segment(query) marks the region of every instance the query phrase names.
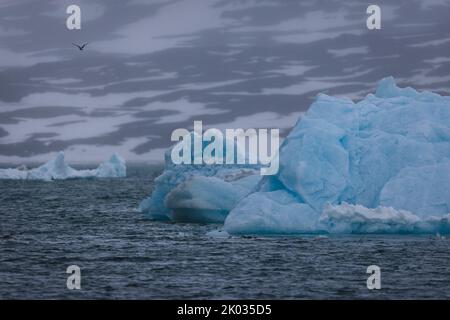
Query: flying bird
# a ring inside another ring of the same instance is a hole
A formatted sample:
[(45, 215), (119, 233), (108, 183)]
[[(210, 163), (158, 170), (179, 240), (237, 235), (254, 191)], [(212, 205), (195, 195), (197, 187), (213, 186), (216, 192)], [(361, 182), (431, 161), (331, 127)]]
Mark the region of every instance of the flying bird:
[(88, 43), (85, 43), (82, 45), (81, 46), (74, 43), (72, 43), (73, 45), (77, 47), (80, 51), (84, 50), (84, 49)]

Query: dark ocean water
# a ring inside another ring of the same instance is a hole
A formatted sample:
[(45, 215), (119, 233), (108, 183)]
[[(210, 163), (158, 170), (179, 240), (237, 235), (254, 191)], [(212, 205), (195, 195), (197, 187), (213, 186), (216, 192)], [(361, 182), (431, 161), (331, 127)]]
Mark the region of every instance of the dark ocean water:
[[(76, 180), (47, 182), (27, 181), (0, 181), (0, 299), (38, 299), (123, 298), (127, 299), (150, 298), (172, 299), (179, 298), (217, 299), (224, 298), (274, 298), (278, 299), (293, 298), (370, 298), (450, 298), (450, 239), (436, 239), (426, 236), (354, 236), (319, 238), (311, 236), (295, 237), (236, 237), (225, 239), (207, 237), (206, 232), (216, 229), (217, 225), (184, 224), (153, 222), (143, 217), (136, 209), (140, 201), (151, 192), (153, 179), (159, 171), (152, 167), (130, 167), (126, 179)], [(81, 268), (81, 290), (68, 290), (66, 268), (74, 264)], [(374, 264), (381, 268), (381, 290), (368, 290), (366, 268)]]

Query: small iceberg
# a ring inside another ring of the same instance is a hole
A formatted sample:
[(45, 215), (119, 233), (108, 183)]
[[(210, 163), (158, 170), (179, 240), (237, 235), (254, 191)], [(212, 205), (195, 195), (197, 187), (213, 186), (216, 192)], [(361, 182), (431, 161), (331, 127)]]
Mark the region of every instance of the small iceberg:
[(220, 230), (213, 230), (207, 233), (206, 234), (207, 237), (218, 239), (227, 239), (231, 238), (231, 235), (226, 232), (227, 231), (222, 230), (218, 229)]
[[(165, 171), (155, 179), (155, 187), (151, 196), (140, 203), (139, 210), (152, 220), (171, 220), (181, 222), (206, 223), (223, 223), (230, 210), (243, 198), (254, 189), (261, 179), (258, 165), (232, 165), (216, 164), (212, 165), (200, 164), (173, 164), (171, 157), (171, 152), (176, 145), (165, 152)], [(196, 133), (190, 133), (191, 139)]]
[(81, 178), (117, 178), (126, 176), (126, 167), (125, 160), (116, 154), (112, 155), (110, 159), (99, 165), (98, 169), (88, 170), (76, 170), (66, 164), (64, 152), (59, 152), (56, 157), (43, 165), (33, 169), (28, 170), (20, 168), (16, 169), (0, 169), (0, 179), (23, 180), (42, 180), (44, 181), (59, 180)]

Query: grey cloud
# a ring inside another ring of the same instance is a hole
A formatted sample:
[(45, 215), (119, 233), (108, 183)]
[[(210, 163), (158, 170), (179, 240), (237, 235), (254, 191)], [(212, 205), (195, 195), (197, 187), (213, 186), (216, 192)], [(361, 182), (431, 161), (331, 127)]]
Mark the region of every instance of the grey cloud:
[[(377, 81), (388, 75), (398, 78), (401, 84), (448, 94), (450, 62), (445, 60), (450, 50), (450, 24), (447, 12), (450, 7), (437, 4), (423, 7), (421, 1), (378, 1), (386, 17), (382, 23), (382, 30), (372, 32), (365, 28), (366, 4), (356, 0), (352, 1), (208, 1), (209, 10), (202, 15), (214, 14), (219, 20), (183, 29), (183, 21), (169, 21), (175, 25), (171, 30), (165, 23), (151, 32), (154, 38), (148, 38), (149, 30), (140, 30), (133, 39), (143, 41), (142, 45), (164, 43), (160, 50), (125, 47), (130, 26), (139, 21), (160, 21), (168, 8), (177, 8), (183, 1), (90, 1), (96, 9), (80, 31), (67, 31), (64, 26), (65, 16), (58, 13), (65, 3), (57, 5), (54, 1), (10, 1), (0, 12), (0, 38), (9, 40), (0, 46), (0, 56), (11, 62), (0, 69), (0, 156), (32, 156), (65, 149), (75, 145), (119, 146), (130, 139), (142, 138), (142, 142), (130, 147), (138, 160), (149, 151), (169, 146), (171, 130), (181, 127), (189, 128), (196, 119), (210, 126), (231, 123), (238, 117), (249, 117), (267, 112), (283, 115), (306, 111), (318, 92), (358, 97), (373, 91)], [(58, 130), (76, 124), (96, 125), (94, 119), (111, 121), (110, 130), (97, 136), (79, 139), (59, 136)], [(20, 119), (26, 119), (29, 126), (45, 119), (47, 125), (19, 143), (4, 143), (11, 131), (20, 130), (10, 125), (22, 126)], [(180, 7), (184, 16), (195, 22), (196, 9)], [(87, 51), (80, 52), (72, 47), (71, 42), (90, 42)], [(188, 109), (166, 109), (157, 106), (171, 106), (186, 100)], [(57, 100), (56, 94), (63, 94), (71, 102)], [(348, 48), (365, 48), (366, 52), (353, 52)], [(328, 25), (328, 21), (338, 12), (339, 16)], [(174, 122), (163, 123), (168, 119), (180, 119)]]

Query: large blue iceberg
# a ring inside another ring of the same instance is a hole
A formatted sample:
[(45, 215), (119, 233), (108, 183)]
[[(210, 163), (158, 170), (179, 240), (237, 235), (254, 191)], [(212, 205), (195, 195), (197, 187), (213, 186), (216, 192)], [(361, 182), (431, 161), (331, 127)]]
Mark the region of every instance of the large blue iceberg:
[(223, 228), (230, 233), (245, 234), (250, 233), (283, 234), (319, 232), (342, 233), (409, 233), (432, 232), (449, 233), (450, 226), (450, 98), (427, 92), (420, 93), (411, 88), (400, 89), (396, 86), (393, 77), (381, 80), (375, 95), (370, 94), (362, 101), (355, 103), (347, 99), (335, 98), (320, 94), (312, 105), (285, 140), (280, 149), (280, 168), (277, 175), (265, 178), (257, 190), (238, 203), (228, 215)]
[(220, 177), (223, 168), (182, 166), (175, 168), (166, 162), (167, 170), (156, 180), (156, 187), (152, 197), (141, 205), (142, 210), (155, 216), (160, 213), (165, 217), (192, 215), (193, 212), (205, 212), (206, 218), (199, 214), (196, 219), (180, 219), (201, 222), (209, 222), (211, 212), (225, 218), (223, 230), (231, 234), (286, 234), (321, 233), (450, 233), (450, 98), (429, 92), (418, 92), (411, 88), (397, 88), (393, 78), (385, 78), (380, 83), (375, 93), (356, 103), (350, 100), (319, 94), (307, 112), (299, 121), (284, 141), (279, 151), (280, 165), (278, 174), (260, 179), (259, 174), (248, 175), (242, 189), (235, 187), (241, 179), (228, 181)]
[(76, 170), (66, 164), (64, 152), (59, 152), (55, 158), (36, 168), (28, 170), (14, 169), (0, 169), (0, 179), (21, 180), (42, 180), (44, 181), (59, 180), (81, 178), (111, 178), (126, 177), (126, 167), (125, 160), (116, 154), (113, 154), (109, 160), (102, 163), (96, 169), (88, 170)]

